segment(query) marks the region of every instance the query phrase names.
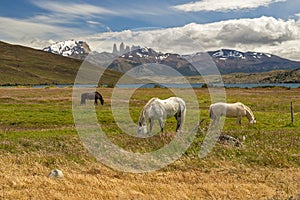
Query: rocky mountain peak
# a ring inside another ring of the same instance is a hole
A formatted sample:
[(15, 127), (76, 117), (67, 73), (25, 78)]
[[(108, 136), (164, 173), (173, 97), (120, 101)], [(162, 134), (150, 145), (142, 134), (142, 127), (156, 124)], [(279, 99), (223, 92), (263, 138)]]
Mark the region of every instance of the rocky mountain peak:
[(91, 52), (91, 50), (89, 46), (86, 42), (82, 41), (72, 40), (66, 40), (68, 41), (63, 41), (55, 43), (43, 49), (45, 51), (60, 55), (65, 56), (67, 56), (80, 59), (84, 58), (85, 56)]

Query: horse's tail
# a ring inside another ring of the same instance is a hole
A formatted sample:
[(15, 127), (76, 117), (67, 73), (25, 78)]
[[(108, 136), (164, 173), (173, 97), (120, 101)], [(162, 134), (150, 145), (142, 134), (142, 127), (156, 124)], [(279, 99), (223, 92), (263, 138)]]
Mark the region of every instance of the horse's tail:
[(219, 114), (215, 109), (215, 107), (213, 103), (211, 106), (210, 104), (209, 111), (210, 119), (212, 120), (211, 123), (211, 125), (216, 125), (217, 121), (218, 119), (219, 121), (219, 117), (218, 114)]
[(186, 115), (186, 105), (184, 101), (182, 99), (182, 102), (180, 102), (180, 112), (181, 110), (180, 116), (181, 114), (180, 123), (179, 130), (181, 130), (184, 124)]
[(212, 104), (209, 108), (209, 112), (210, 116), (211, 119), (215, 119), (216, 117), (216, 116), (213, 111), (213, 107)]
[(184, 124), (186, 115), (186, 106), (184, 103), (183, 107), (184, 106), (182, 113), (181, 122), (181, 126)]

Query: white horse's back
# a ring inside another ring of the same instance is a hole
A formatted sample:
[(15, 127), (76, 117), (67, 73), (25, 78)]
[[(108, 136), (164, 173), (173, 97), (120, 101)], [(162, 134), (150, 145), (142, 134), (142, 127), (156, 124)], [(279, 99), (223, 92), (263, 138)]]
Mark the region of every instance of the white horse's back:
[(241, 119), (243, 116), (247, 116), (248, 119), (251, 124), (253, 124), (256, 122), (254, 117), (253, 113), (249, 107), (240, 102), (233, 103), (229, 103), (219, 102), (217, 103), (211, 104), (209, 109), (211, 120), (212, 118), (214, 122), (219, 120), (221, 116), (232, 117), (236, 117), (237, 119), (237, 123), (240, 124), (241, 124)]
[(156, 100), (159, 101), (165, 110), (167, 115), (166, 117), (169, 118), (173, 116), (180, 111), (185, 112), (186, 107), (185, 103), (181, 98), (177, 97), (170, 97), (170, 98), (162, 100), (158, 99)]
[(185, 120), (186, 109), (186, 105), (183, 99), (182, 99), (178, 97), (170, 97), (170, 98), (162, 100), (157, 98), (154, 98), (150, 99), (144, 107), (140, 115), (139, 121), (139, 125), (138, 132), (143, 133), (147, 132), (147, 121), (150, 121), (150, 133), (151, 133), (153, 122), (156, 118), (158, 120), (160, 124), (161, 130), (163, 133), (164, 124), (164, 120), (171, 117), (175, 117), (177, 121), (177, 124), (176, 131), (181, 130)]

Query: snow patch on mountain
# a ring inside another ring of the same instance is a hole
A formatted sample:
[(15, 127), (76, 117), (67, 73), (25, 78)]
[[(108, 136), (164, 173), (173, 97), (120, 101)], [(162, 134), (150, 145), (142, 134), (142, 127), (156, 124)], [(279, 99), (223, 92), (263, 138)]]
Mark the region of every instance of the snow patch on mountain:
[(68, 56), (77, 57), (81, 55), (90, 53), (91, 51), (87, 43), (83, 41), (71, 40), (66, 40), (68, 41), (63, 41), (55, 43), (43, 49), (45, 51), (60, 55), (64, 56)]
[(244, 57), (244, 53), (238, 51), (232, 50), (220, 49), (222, 50), (219, 50), (213, 53), (212, 56), (212, 57), (217, 58), (223, 59), (232, 58), (242, 58)]
[(253, 58), (260, 59), (264, 57), (266, 57), (271, 58), (272, 56), (272, 55), (264, 53), (252, 52), (251, 55)]
[(255, 59), (270, 58), (273, 56), (271, 54), (256, 52), (246, 52), (246, 53), (234, 50), (226, 49), (220, 49), (222, 50), (215, 51), (210, 53), (210, 55), (214, 58), (222, 60), (232, 59), (236, 58), (245, 59), (250, 56), (251, 57)]

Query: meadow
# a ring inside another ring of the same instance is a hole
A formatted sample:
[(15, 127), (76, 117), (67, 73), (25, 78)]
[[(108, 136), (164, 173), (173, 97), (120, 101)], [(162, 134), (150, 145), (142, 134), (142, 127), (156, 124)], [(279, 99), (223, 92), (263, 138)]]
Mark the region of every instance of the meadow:
[[(199, 127), (195, 138), (192, 144), (180, 159), (168, 166), (157, 171), (138, 174), (121, 172), (110, 168), (97, 161), (84, 147), (77, 133), (74, 123), (72, 112), (72, 88), (0, 88), (0, 199), (155, 199), (282, 199), (300, 199), (300, 88), (294, 89), (280, 88), (226, 89), (227, 102), (233, 102), (240, 101), (251, 107), (258, 123), (253, 126), (248, 126), (245, 118), (242, 122), (242, 126), (237, 126), (234, 119), (226, 119), (223, 133), (236, 137), (246, 136), (243, 146), (239, 147), (217, 143), (209, 154), (203, 159), (198, 158), (198, 154), (209, 123), (208, 114), (208, 108), (211, 102), (208, 90), (204, 88), (195, 90), (199, 103), (201, 118), (205, 119), (204, 123)], [(110, 106), (113, 88), (97, 88), (105, 100), (104, 106), (96, 106), (98, 122), (112, 142), (128, 151), (139, 152), (146, 152), (161, 148), (172, 139), (172, 134), (166, 138), (160, 138), (157, 134), (149, 139), (134, 138), (122, 132), (114, 120)], [(143, 106), (153, 96), (165, 98), (173, 95), (169, 89), (156, 88), (152, 89), (137, 89), (130, 99), (130, 114), (135, 123)], [(48, 173), (55, 168), (62, 169), (65, 178), (57, 179), (49, 178)], [(168, 120), (166, 126), (167, 133), (172, 133), (175, 126), (175, 120)], [(290, 101), (293, 101), (295, 122), (291, 124), (290, 107)]]

